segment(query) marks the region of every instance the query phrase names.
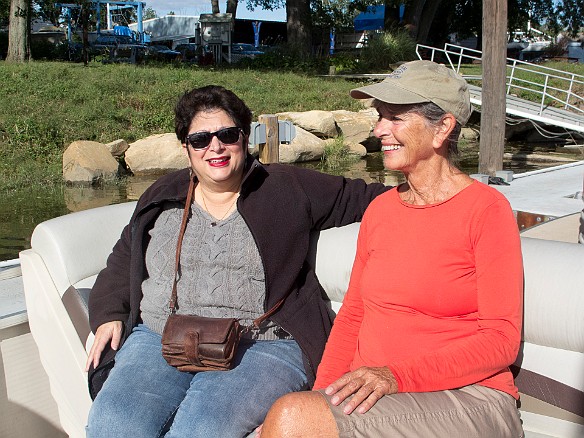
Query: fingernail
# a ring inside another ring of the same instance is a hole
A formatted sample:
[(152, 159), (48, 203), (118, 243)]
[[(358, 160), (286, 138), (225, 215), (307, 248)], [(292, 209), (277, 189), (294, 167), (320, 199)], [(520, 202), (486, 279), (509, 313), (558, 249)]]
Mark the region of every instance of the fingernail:
[(334, 396), (333, 398), (332, 396), (331, 402), (333, 405), (337, 405), (339, 401), (339, 397), (338, 396)]
[(333, 393), (333, 388), (329, 387), (328, 386), (325, 390), (325, 394), (330, 395)]

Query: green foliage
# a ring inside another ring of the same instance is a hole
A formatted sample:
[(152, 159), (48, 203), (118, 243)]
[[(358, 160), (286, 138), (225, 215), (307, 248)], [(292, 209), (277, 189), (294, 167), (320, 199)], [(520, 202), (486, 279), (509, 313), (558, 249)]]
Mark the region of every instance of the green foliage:
[(8, 48), (8, 32), (6, 32), (0, 31), (0, 60), (2, 60), (6, 58), (6, 56)]
[(328, 110), (337, 109), (359, 110), (359, 103), (349, 97), (349, 90), (358, 84), (281, 71), (272, 72), (244, 69), (201, 68), (169, 65), (144, 67), (131, 65), (91, 63), (86, 68), (79, 63), (35, 62), (20, 64), (0, 63), (0, 175), (0, 190), (38, 183), (46, 186), (61, 183), (61, 159), (63, 150), (74, 140), (90, 140), (107, 143), (119, 138), (132, 142), (150, 135), (174, 131), (173, 107), (178, 97), (186, 91), (198, 86), (217, 84), (231, 89), (247, 102), (255, 116), (286, 111)]
[(147, 20), (151, 19), (158, 18), (158, 15), (156, 11), (151, 7), (147, 7), (143, 13), (143, 20)]
[(243, 58), (236, 66), (236, 68), (248, 68), (263, 71), (278, 71), (293, 72), (301, 74), (321, 74), (328, 73), (328, 62), (326, 58), (313, 56), (311, 57), (307, 56), (306, 52), (292, 45), (281, 45), (261, 55), (254, 58)]
[(350, 73), (358, 71), (359, 67), (359, 60), (357, 54), (349, 53), (337, 53), (330, 57), (329, 61), (331, 66), (335, 67), (335, 71), (337, 74), (346, 73)]
[(340, 136), (327, 143), (324, 150), (323, 156), (321, 160), (321, 168), (327, 171), (333, 171), (337, 169), (342, 169), (360, 159), (355, 155), (350, 153), (349, 148), (345, 145), (343, 136)]
[(360, 56), (359, 68), (361, 71), (372, 72), (387, 71), (391, 65), (399, 62), (412, 60), (416, 59), (416, 43), (405, 30), (396, 30), (392, 32), (386, 32), (376, 35), (368, 41), (367, 45), (362, 50)]
[(353, 31), (353, 20), (361, 11), (366, 10), (367, 6), (379, 4), (378, 0), (311, 0), (312, 19), (314, 25), (327, 28), (333, 28), (337, 30), (346, 30)]
[(7, 26), (9, 21), (10, 0), (0, 0), (0, 27)]

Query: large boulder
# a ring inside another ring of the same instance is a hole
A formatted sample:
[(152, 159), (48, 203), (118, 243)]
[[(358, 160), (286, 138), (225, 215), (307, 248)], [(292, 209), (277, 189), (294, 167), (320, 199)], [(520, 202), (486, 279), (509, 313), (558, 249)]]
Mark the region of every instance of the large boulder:
[(131, 144), (125, 154), (125, 162), (133, 174), (138, 176), (143, 175), (154, 175), (166, 173), (171, 171), (185, 168), (189, 166), (189, 162), (181, 144), (174, 134), (170, 133), (153, 135), (137, 141)]
[(324, 154), (325, 142), (313, 134), (299, 127), (296, 127), (296, 136), (290, 144), (280, 144), (279, 153), (279, 161), (282, 163), (289, 163), (311, 161), (320, 160)]
[(313, 111), (301, 112), (291, 112), (277, 113), (279, 120), (290, 121), (295, 125), (321, 138), (335, 138), (338, 134), (337, 127), (335, 123), (335, 119), (332, 113), (328, 111), (312, 110)]
[(104, 144), (92, 141), (79, 140), (72, 143), (68, 146), (63, 155), (63, 177), (66, 182), (77, 182), (94, 183), (100, 180), (108, 180), (115, 179), (118, 174), (119, 164)]
[[(345, 139), (347, 141), (351, 143), (360, 143), (368, 147), (368, 153), (373, 151), (369, 150), (368, 143), (371, 143), (370, 139), (373, 135), (373, 130), (378, 116), (376, 111), (372, 109), (367, 109), (357, 112), (353, 112), (345, 110), (337, 110), (332, 112), (336, 123)], [(374, 144), (377, 142), (371, 142)]]

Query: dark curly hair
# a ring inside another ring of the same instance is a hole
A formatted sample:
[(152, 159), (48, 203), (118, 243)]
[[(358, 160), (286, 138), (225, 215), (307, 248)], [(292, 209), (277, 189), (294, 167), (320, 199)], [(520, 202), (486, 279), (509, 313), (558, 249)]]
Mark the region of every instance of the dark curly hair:
[(178, 101), (175, 108), (175, 132), (181, 143), (185, 143), (189, 130), (191, 124), (196, 115), (203, 111), (217, 110), (217, 109), (225, 111), (231, 118), (237, 127), (241, 128), (247, 138), (250, 133), (250, 127), (252, 120), (252, 112), (247, 106), (235, 93), (221, 86), (209, 85), (200, 88), (196, 88), (183, 94)]

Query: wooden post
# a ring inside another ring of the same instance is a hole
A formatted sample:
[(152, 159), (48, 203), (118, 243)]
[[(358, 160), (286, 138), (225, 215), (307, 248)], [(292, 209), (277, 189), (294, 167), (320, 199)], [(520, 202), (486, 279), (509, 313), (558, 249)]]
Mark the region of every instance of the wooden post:
[(507, 0), (483, 0), (482, 21), (482, 99), (480, 129), (479, 164), (479, 173), (487, 174), (494, 176), (497, 170), (502, 170), (504, 149), (505, 121), (506, 93), (505, 94), (506, 72), (507, 20)]
[(275, 115), (271, 115), (260, 115), (257, 122), (265, 124), (266, 128), (266, 143), (262, 144), (259, 144), (259, 157), (261, 162), (266, 164), (269, 163), (279, 163), (279, 134), (278, 117)]

